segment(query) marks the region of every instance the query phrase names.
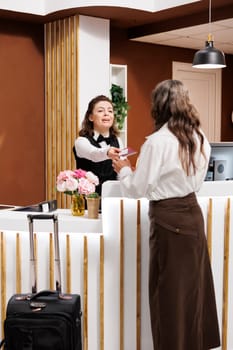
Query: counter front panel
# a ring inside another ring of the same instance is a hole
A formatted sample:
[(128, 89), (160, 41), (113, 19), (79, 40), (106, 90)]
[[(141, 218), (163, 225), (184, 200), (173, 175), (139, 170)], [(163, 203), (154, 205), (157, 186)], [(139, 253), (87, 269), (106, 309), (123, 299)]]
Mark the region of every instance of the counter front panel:
[[(148, 294), (149, 232), (148, 209), (148, 201), (144, 199), (137, 200), (118, 197), (104, 197), (102, 203), (102, 217), (97, 220), (89, 220), (85, 217), (81, 218), (75, 218), (65, 212), (59, 212), (60, 242), (63, 292), (80, 293), (81, 297), (83, 315), (82, 319), (83, 345), (83, 350), (118, 350), (122, 348), (129, 350), (144, 349), (153, 350), (150, 326)], [(216, 294), (217, 308), (222, 339), (222, 349), (233, 349), (233, 333), (230, 328), (233, 322), (233, 196), (199, 196), (198, 200), (201, 206), (205, 222), (207, 239), (213, 272)], [(1, 286), (0, 315), (2, 323), (5, 317), (6, 304), (10, 296), (16, 292), (30, 292), (30, 278), (28, 226), (26, 215), (23, 219), (24, 223), (20, 222), (18, 214), (0, 213), (0, 274)], [(38, 282), (38, 290), (43, 289), (54, 288), (54, 266), (52, 262), (54, 256), (52, 228), (52, 221), (50, 227), (41, 226), (35, 227)], [(14, 219), (10, 220), (10, 215), (16, 215)]]

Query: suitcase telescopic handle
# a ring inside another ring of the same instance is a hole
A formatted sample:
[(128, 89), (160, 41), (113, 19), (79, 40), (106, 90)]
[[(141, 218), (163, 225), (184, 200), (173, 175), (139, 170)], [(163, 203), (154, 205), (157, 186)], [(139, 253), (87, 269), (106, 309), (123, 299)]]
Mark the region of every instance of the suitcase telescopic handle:
[(50, 220), (52, 219), (53, 221), (58, 220), (57, 215), (53, 214), (28, 214), (27, 216), (29, 221), (33, 222), (33, 220)]
[(59, 299), (65, 300), (69, 300), (73, 298), (72, 297), (70, 294), (64, 294), (60, 293), (56, 290), (43, 290), (36, 293), (35, 293), (31, 296), (30, 296), (29, 300), (31, 301), (35, 301), (39, 298), (44, 297), (51, 297), (49, 296), (55, 297)]
[(61, 293), (61, 278), (60, 255), (59, 245), (58, 228), (58, 219), (57, 215), (53, 214), (52, 215), (40, 214), (28, 214), (27, 216), (29, 223), (30, 255), (31, 278), (32, 293), (36, 293), (37, 291), (37, 281), (36, 266), (35, 253), (34, 244), (33, 221), (36, 220), (53, 220), (54, 228), (54, 236), (55, 258), (55, 271), (56, 291), (60, 293)]

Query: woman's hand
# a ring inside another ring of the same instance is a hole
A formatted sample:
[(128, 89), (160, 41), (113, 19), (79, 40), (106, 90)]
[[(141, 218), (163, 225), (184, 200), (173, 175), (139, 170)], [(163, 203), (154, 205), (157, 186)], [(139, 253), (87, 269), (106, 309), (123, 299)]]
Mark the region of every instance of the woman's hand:
[(127, 166), (128, 167), (132, 168), (130, 161), (129, 162), (128, 158), (123, 159), (117, 158), (119, 159), (114, 159), (112, 163), (113, 165), (113, 169), (114, 167), (115, 172), (119, 173), (122, 168)]
[(119, 159), (119, 154), (121, 150), (118, 148), (114, 147), (110, 147), (108, 150), (107, 155), (110, 159), (114, 160), (115, 159)]

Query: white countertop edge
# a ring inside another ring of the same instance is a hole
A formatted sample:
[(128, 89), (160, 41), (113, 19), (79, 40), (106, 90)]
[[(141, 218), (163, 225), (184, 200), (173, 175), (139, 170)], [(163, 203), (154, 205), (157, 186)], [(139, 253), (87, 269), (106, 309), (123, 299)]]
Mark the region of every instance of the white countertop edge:
[[(82, 233), (102, 233), (102, 224), (101, 213), (98, 219), (89, 219), (87, 216), (87, 212), (86, 210), (84, 216), (73, 216), (70, 210), (66, 209), (59, 209), (53, 212), (47, 213), (49, 215), (54, 214), (58, 215), (59, 232), (64, 232), (69, 233), (73, 232)], [(43, 213), (27, 212), (20, 212), (8, 210), (0, 210), (0, 231), (6, 230), (29, 231), (27, 215), (30, 214), (41, 214)], [(52, 220), (44, 221), (46, 220), (34, 220), (34, 231), (42, 232), (50, 230), (53, 232), (53, 224)]]

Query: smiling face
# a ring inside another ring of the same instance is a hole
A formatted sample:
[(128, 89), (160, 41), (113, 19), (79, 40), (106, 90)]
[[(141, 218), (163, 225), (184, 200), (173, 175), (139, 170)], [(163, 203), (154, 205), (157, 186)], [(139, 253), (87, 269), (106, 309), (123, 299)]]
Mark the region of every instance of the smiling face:
[(111, 103), (107, 101), (100, 101), (95, 104), (93, 109), (92, 114), (89, 115), (89, 120), (93, 122), (94, 130), (104, 135), (104, 134), (108, 134), (110, 128), (113, 124), (114, 120), (114, 114), (113, 107)]

